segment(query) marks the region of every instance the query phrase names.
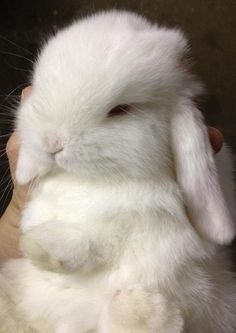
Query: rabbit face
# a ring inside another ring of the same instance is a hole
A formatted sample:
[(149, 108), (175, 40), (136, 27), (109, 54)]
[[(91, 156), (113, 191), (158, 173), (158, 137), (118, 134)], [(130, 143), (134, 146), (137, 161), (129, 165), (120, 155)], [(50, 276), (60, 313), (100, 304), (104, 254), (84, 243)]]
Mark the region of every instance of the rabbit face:
[[(22, 140), (22, 153), (25, 161), (27, 156), (28, 165), (32, 165), (31, 172), (26, 167), (24, 162), (21, 169), (21, 155), (19, 159), (17, 177), (22, 182), (54, 168), (61, 168), (69, 172), (74, 172), (83, 177), (118, 177), (122, 176), (149, 177), (161, 170), (168, 170), (170, 163), (170, 157), (168, 153), (168, 135), (167, 126), (168, 110), (175, 101), (183, 86), (184, 74), (178, 64), (178, 60), (184, 49), (186, 44), (182, 34), (176, 31), (159, 28), (134, 14), (113, 12), (109, 14), (102, 13), (74, 24), (60, 32), (47, 43), (36, 64), (33, 80), (33, 90), (31, 95), (20, 107), (17, 126)], [(24, 171), (29, 176), (23, 177)]]

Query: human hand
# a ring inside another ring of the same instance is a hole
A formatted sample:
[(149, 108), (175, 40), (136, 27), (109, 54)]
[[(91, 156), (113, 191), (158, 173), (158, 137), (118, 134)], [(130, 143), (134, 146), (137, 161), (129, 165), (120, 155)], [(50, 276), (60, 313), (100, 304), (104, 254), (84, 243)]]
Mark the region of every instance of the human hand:
[[(9, 161), (10, 169), (14, 185), (14, 189), (11, 201), (0, 221), (0, 260), (11, 258), (15, 258), (21, 256), (19, 249), (19, 242), (20, 232), (19, 225), (21, 212), (27, 199), (28, 186), (21, 186), (15, 182), (15, 169), (18, 155), (19, 145), (19, 141), (17, 135), (17, 133), (13, 133), (8, 142), (6, 150)], [(216, 153), (221, 149), (223, 142), (223, 136), (220, 131), (214, 128), (209, 127), (209, 133), (210, 141), (213, 148)], [(31, 87), (26, 87), (22, 92), (22, 99), (27, 98), (31, 91)]]
[[(19, 140), (15, 131), (10, 138), (7, 144), (6, 150), (9, 162), (10, 169), (11, 175), (13, 181), (14, 187), (12, 198), (10, 203), (5, 212), (0, 220), (0, 260), (19, 257), (21, 255), (19, 249), (19, 241), (20, 233), (19, 224), (21, 212), (25, 204), (27, 197), (28, 187), (18, 185), (15, 180), (15, 171), (18, 154), (19, 146)], [(26, 87), (22, 92), (22, 99), (26, 98), (30, 93), (31, 87)]]

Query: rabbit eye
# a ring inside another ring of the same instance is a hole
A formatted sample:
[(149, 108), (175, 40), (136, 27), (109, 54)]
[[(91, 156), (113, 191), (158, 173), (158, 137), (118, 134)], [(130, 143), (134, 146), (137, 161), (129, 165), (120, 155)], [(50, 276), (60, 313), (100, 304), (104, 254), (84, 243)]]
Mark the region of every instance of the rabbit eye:
[(131, 106), (126, 104), (122, 105), (119, 105), (109, 111), (107, 115), (109, 117), (118, 116), (124, 114), (126, 114), (131, 108)]

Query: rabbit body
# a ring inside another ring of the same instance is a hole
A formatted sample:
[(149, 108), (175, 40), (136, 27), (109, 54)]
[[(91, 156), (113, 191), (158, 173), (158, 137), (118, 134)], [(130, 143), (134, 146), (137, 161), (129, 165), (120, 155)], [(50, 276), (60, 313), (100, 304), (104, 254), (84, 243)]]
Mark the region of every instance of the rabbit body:
[[(173, 114), (179, 115), (187, 107), (190, 115), (194, 115), (194, 121), (185, 116), (186, 123), (191, 120), (193, 134), (201, 130), (199, 154), (200, 167), (207, 168), (215, 163), (200, 114), (191, 101), (199, 86), (189, 74), (178, 68), (176, 61), (185, 45), (184, 37), (176, 31), (162, 29), (131, 13), (112, 12), (99, 14), (73, 25), (61, 32), (49, 42), (36, 65), (32, 94), (22, 105), (19, 111), (18, 127), (22, 143), (17, 169), (18, 182), (24, 183), (35, 177), (40, 176), (33, 189), (31, 199), (23, 213), (21, 224), (22, 231), (21, 248), (26, 258), (7, 261), (1, 269), (0, 310), (0, 333), (7, 333), (87, 333), (214, 333), (232, 333), (236, 331), (235, 286), (227, 253), (217, 243), (227, 243), (234, 237), (233, 225), (228, 218), (229, 213), (219, 195), (219, 212), (226, 222), (224, 227), (219, 223), (213, 230), (209, 219), (209, 230), (194, 220), (196, 213), (194, 208), (187, 213), (188, 203), (179, 173), (178, 149), (172, 148), (176, 144), (185, 146), (185, 142), (176, 142), (170, 131), (171, 126), (178, 132), (178, 121), (173, 122)], [(106, 110), (105, 115), (118, 104), (125, 105), (132, 102), (130, 112), (107, 118), (101, 110)], [(153, 49), (153, 41), (146, 45), (147, 34), (159, 32), (159, 57), (156, 64)], [(138, 45), (129, 55), (129, 44), (140, 32), (144, 32), (143, 47)], [(69, 61), (77, 55), (75, 44), (78, 38), (86, 52), (74, 63)], [(232, 183), (228, 181), (220, 187), (225, 191), (232, 207)], [(204, 193), (209, 203), (214, 202), (214, 195)], [(101, 64), (104, 51), (108, 58), (103, 69)], [(158, 78), (150, 78), (156, 65)], [(94, 42), (98, 44), (98, 55), (93, 52)], [(187, 144), (191, 145), (197, 143), (186, 136)], [(81, 81), (74, 85), (77, 70)], [(94, 78), (84, 83), (85, 74)], [(107, 37), (108, 43), (102, 43), (100, 37)], [(132, 60), (135, 53), (137, 63), (133, 67)], [(216, 180), (207, 174), (211, 185)], [(114, 30), (110, 35), (106, 31), (109, 26)], [(148, 53), (150, 63), (144, 63)], [(213, 193), (218, 194), (218, 188), (213, 187)], [(201, 209), (202, 200), (195, 205)], [(121, 72), (120, 67), (132, 73)], [(125, 49), (124, 61), (120, 58)], [(62, 100), (67, 93), (70, 99)], [(118, 53), (117, 58), (113, 59), (113, 53)], [(76, 101), (80, 100), (80, 112)], [(216, 170), (210, 168), (214, 177)], [(227, 154), (225, 147), (221, 154)]]
[[(188, 332), (223, 332), (226, 326), (228, 332), (233, 332), (233, 327), (229, 326), (234, 317), (232, 302), (235, 288), (230, 274), (226, 270), (227, 261), (216, 252), (216, 247), (200, 239), (187, 219), (181, 196), (175, 182), (167, 179), (160, 187), (155, 182), (145, 183), (127, 182), (110, 187), (110, 184), (82, 182), (74, 177), (62, 173), (48, 177), (40, 185), (24, 214), (22, 224), (23, 232), (22, 241), (23, 250), (36, 266), (61, 273), (48, 272), (37, 268), (27, 259), (12, 260), (4, 266), (3, 275), (10, 284), (11, 299), (18, 304), (19, 317), (25, 319), (35, 330), (40, 321), (48, 322), (55, 332), (87, 332), (91, 331), (112, 332), (184, 332), (183, 321)], [(49, 328), (40, 330), (50, 332)]]

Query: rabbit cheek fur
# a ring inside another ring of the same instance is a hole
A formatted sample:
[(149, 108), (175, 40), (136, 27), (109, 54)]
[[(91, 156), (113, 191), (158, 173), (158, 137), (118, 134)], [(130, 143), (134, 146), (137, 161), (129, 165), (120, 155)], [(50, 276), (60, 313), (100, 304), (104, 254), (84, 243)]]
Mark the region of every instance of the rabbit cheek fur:
[[(21, 247), (26, 258), (8, 261), (1, 269), (0, 308), (0, 333), (28, 333), (32, 332), (65, 333), (95, 332), (100, 333), (203, 333), (234, 333), (236, 328), (235, 301), (235, 286), (229, 260), (221, 244), (228, 244), (234, 237), (234, 225), (230, 216), (233, 212), (232, 172), (229, 161), (223, 178), (219, 179), (213, 155), (201, 116), (191, 100), (202, 88), (189, 73), (179, 65), (186, 49), (186, 41), (181, 32), (158, 27), (135, 14), (115, 11), (96, 15), (74, 23), (50, 39), (40, 55), (35, 67), (32, 93), (20, 106), (17, 123), (21, 144), (16, 174), (19, 182), (23, 184), (35, 178), (31, 199), (23, 213)], [(120, 104), (124, 108), (128, 104), (129, 108), (116, 116), (108, 116), (110, 110)], [(222, 167), (222, 158), (230, 156), (224, 147), (218, 158)]]

